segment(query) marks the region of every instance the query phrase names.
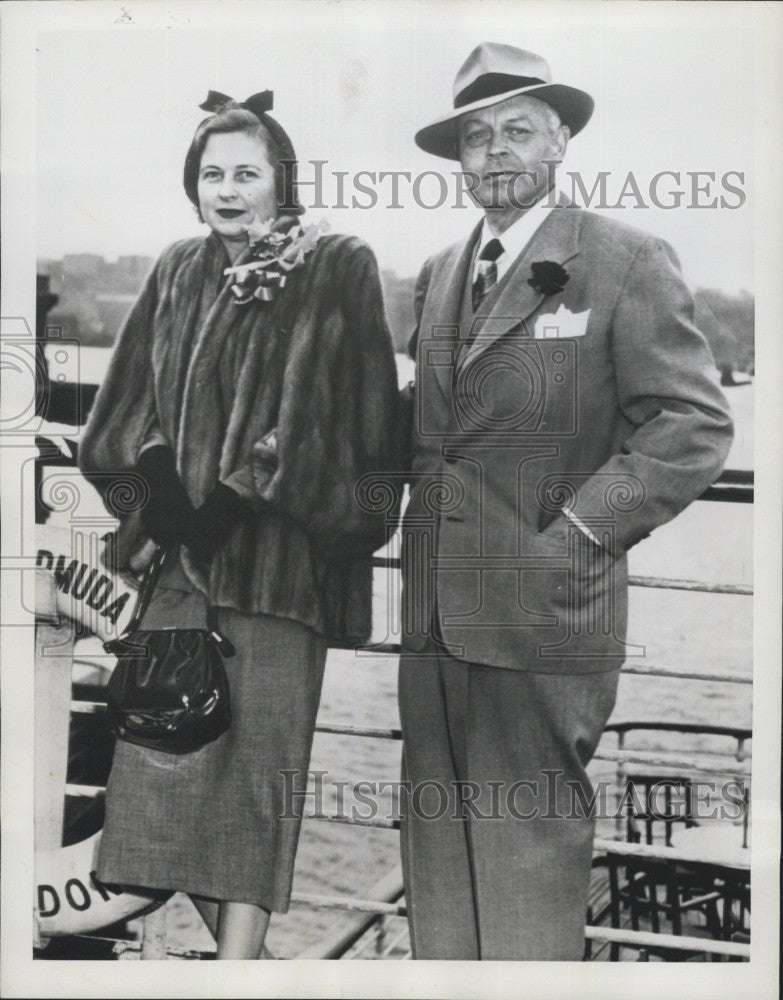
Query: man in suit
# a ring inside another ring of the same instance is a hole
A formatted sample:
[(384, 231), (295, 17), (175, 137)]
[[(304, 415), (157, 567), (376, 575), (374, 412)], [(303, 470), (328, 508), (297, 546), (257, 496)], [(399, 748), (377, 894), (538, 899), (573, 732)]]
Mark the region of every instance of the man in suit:
[(555, 167), (592, 114), (593, 100), (580, 90), (552, 82), (548, 64), (536, 55), (505, 45), (484, 43), (469, 56), (456, 78), (453, 111), (415, 135), (420, 149), (460, 163), (484, 220), (467, 238), (427, 260), (417, 282), (411, 495), (403, 527), (403, 627), (399, 698), (404, 742), (403, 767), (411, 792), (403, 801), (402, 854), (413, 951), (415, 958), (579, 960), (582, 956), (594, 823), (586, 770), (615, 701), (617, 682), (626, 651), (627, 550), (694, 500), (719, 474), (730, 444), (733, 426), (673, 251), (661, 240), (568, 204), (553, 188)]

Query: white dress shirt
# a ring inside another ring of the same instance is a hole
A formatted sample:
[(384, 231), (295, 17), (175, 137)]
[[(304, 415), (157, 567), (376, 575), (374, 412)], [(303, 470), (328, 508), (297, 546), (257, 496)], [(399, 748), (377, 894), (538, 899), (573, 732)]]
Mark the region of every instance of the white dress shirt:
[(487, 243), (496, 238), (501, 242), (504, 252), (496, 261), (497, 273), (497, 281), (500, 281), (513, 263), (522, 252), (554, 207), (554, 198), (548, 193), (518, 219), (500, 236), (495, 237), (489, 229), (486, 217), (483, 223), (473, 271), (473, 281), (477, 277), (479, 256)]

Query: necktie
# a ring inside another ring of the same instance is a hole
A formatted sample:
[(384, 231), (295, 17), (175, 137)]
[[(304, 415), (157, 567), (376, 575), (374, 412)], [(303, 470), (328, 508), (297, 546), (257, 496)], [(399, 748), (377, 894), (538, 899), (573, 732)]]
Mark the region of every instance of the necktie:
[(504, 252), (503, 244), (496, 237), (488, 242), (479, 255), (477, 276), (473, 284), (472, 295), (473, 312), (476, 312), (481, 302), (497, 281), (497, 268), (496, 261)]

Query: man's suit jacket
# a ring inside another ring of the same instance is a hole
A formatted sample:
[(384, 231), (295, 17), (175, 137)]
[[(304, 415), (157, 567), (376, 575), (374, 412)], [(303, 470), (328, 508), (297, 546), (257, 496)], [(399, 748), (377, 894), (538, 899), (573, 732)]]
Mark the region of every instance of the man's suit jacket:
[[(716, 379), (710, 348), (693, 323), (693, 305), (672, 250), (665, 242), (574, 206), (554, 209), (473, 317), (470, 290), (478, 232), (426, 261), (416, 286), (416, 359), (411, 496), (403, 525), (403, 649), (421, 651), (433, 624), (447, 648), (459, 659), (513, 669), (580, 673), (617, 668), (624, 658), (627, 609), (626, 550), (695, 499), (719, 475), (732, 438), (732, 420)], [(532, 262), (561, 264), (569, 278), (560, 291), (530, 285)], [(566, 505), (602, 542), (597, 547), (562, 514)]]

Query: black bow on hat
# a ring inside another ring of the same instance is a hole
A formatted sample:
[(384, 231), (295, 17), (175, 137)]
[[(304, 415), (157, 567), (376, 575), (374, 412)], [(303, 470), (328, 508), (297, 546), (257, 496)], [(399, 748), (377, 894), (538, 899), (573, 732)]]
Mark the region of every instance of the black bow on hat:
[(203, 110), (213, 113), (217, 113), (228, 103), (236, 103), (260, 118), (267, 112), (271, 111), (273, 107), (273, 92), (268, 90), (254, 94), (243, 102), (234, 102), (234, 99), (220, 92), (210, 90), (205, 101), (198, 106)]

